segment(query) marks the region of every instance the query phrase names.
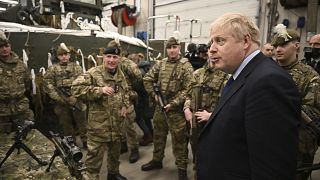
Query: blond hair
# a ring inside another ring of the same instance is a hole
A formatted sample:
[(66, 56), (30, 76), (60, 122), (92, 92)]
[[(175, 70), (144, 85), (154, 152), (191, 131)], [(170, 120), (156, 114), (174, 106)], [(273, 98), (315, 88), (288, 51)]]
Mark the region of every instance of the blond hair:
[(210, 34), (211, 34), (218, 31), (223, 30), (224, 32), (231, 33), (232, 37), (239, 41), (243, 40), (243, 39), (245, 35), (249, 35), (251, 36), (251, 40), (259, 46), (260, 46), (260, 42), (259, 37), (260, 39), (260, 33), (258, 28), (253, 21), (249, 17), (239, 13), (226, 13), (214, 21), (210, 26)]

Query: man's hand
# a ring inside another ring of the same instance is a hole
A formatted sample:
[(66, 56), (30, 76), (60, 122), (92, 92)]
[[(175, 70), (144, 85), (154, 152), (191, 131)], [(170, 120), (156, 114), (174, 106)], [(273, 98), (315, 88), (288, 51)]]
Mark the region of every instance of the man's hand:
[(72, 106), (74, 106), (75, 105), (77, 101), (76, 97), (72, 96), (71, 96), (67, 98), (67, 103)]
[(172, 105), (170, 104), (168, 104), (164, 106), (165, 111), (167, 112), (171, 109)]
[(160, 96), (156, 95), (154, 97), (156, 103), (160, 102), (159, 101), (159, 97)]
[(102, 93), (109, 96), (113, 95), (114, 91), (115, 90), (111, 87), (107, 86), (101, 88)]
[(192, 127), (192, 115), (193, 115), (190, 109), (191, 108), (186, 108), (184, 111), (184, 113), (186, 121), (188, 121), (190, 125), (191, 129)]
[(210, 113), (205, 110), (201, 111), (198, 111), (195, 113), (196, 119), (199, 121), (197, 122), (201, 122), (208, 121), (212, 113)]

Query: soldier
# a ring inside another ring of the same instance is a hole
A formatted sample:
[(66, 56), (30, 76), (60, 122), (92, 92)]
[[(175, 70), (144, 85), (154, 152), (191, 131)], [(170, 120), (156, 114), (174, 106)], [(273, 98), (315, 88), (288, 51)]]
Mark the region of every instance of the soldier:
[(102, 163), (104, 152), (104, 147), (107, 146), (107, 157), (108, 180), (126, 180), (126, 178), (119, 173), (119, 160), (122, 136), (121, 132), (124, 127), (126, 113), (129, 106), (128, 85), (126, 82), (126, 78), (118, 65), (120, 62), (120, 49), (117, 47), (109, 47), (105, 49), (103, 57), (103, 65), (101, 65), (91, 69), (86, 73), (79, 76), (72, 84), (72, 93), (75, 97), (87, 100), (89, 104), (88, 123), (87, 135), (88, 137), (88, 151), (85, 163), (86, 165), (88, 174), (91, 179), (99, 179), (99, 173)]
[[(200, 132), (211, 114), (218, 100), (221, 95), (221, 91), (224, 85), (228, 78), (227, 74), (219, 70), (214, 70), (214, 63), (212, 57), (210, 60), (210, 52), (208, 52), (209, 58), (206, 64), (201, 68), (197, 70), (193, 73), (192, 81), (190, 87), (188, 91), (188, 95), (184, 104), (184, 112), (186, 120), (190, 123), (191, 130), (191, 134), (190, 141), (193, 155), (195, 155), (196, 149), (197, 140)], [(210, 48), (210, 42), (209, 45)]]
[(320, 73), (320, 34), (315, 34), (317, 35), (312, 36), (309, 42), (309, 43), (312, 48), (312, 54), (310, 58), (311, 58), (309, 63), (308, 61), (308, 65), (312, 66), (318, 73), (319, 75)]
[[(298, 60), (298, 52), (300, 45), (300, 38), (296, 31), (290, 29), (286, 29), (283, 24), (276, 25), (276, 33), (272, 40), (272, 44), (275, 48), (276, 61), (286, 70), (290, 73), (298, 88), (300, 92), (302, 100), (302, 114), (307, 114), (302, 116), (301, 125), (299, 129), (299, 139), (298, 162), (298, 168), (307, 167), (312, 165), (317, 148), (317, 143), (318, 137), (315, 131), (311, 128), (310, 123), (310, 119), (315, 120), (320, 116), (319, 105), (317, 109), (319, 99), (317, 99), (319, 91), (320, 85), (320, 78), (316, 71), (309, 66), (302, 63)], [(303, 172), (304, 173), (297, 174), (296, 179), (299, 180), (307, 180), (311, 173), (311, 171)], [(315, 114), (315, 117), (310, 115)]]
[[(0, 145), (0, 162), (4, 162), (0, 169), (0, 179), (42, 179), (46, 178), (51, 179), (71, 178), (66, 169), (59, 160), (55, 162), (55, 165), (61, 164), (57, 166), (53, 166), (51, 173), (45, 173), (46, 166), (40, 166), (22, 147), (20, 150), (20, 154), (16, 154), (16, 148), (9, 157), (4, 161), (3, 160), (9, 150), (17, 141), (15, 134), (17, 129), (17, 123), (22, 125), (25, 121), (34, 121), (34, 115), (29, 106), (29, 99), (25, 96), (30, 92), (31, 82), (31, 77), (26, 66), (15, 53), (11, 51), (11, 44), (2, 31), (0, 31)], [(50, 141), (37, 130), (31, 129), (20, 141), (30, 148), (32, 153), (41, 160), (42, 159), (48, 160), (53, 155), (54, 147)], [(28, 127), (32, 128), (32, 123), (28, 122)], [(55, 168), (60, 166), (60, 169)]]
[(86, 126), (87, 122), (86, 117), (86, 105), (71, 95), (71, 86), (74, 79), (82, 73), (82, 69), (79, 65), (74, 62), (70, 62), (70, 50), (66, 47), (64, 43), (60, 43), (62, 44), (57, 48), (57, 57), (60, 62), (49, 67), (44, 77), (44, 89), (48, 96), (53, 100), (55, 104), (54, 111), (63, 127), (63, 134), (66, 136), (73, 136), (75, 139), (75, 128), (77, 127), (79, 130), (80, 137), (82, 141), (83, 148), (87, 149)]
[(310, 46), (314, 48), (320, 48), (320, 34), (315, 34), (317, 35), (312, 36), (309, 42)]
[(273, 59), (274, 55), (274, 47), (269, 43), (265, 43), (262, 48), (261, 50), (264, 55), (272, 59)]
[[(136, 114), (134, 109), (134, 105), (137, 104), (138, 98), (137, 90), (138, 91), (139, 90), (142, 83), (142, 76), (140, 71), (137, 65), (129, 59), (125, 57), (121, 57), (119, 66), (121, 70), (124, 74), (129, 88), (130, 106), (128, 107), (126, 119), (125, 123), (125, 127), (123, 129), (123, 134), (124, 140), (127, 139), (128, 146), (130, 151), (129, 160), (130, 163), (135, 163), (140, 157), (138, 149), (138, 139), (136, 131), (134, 124), (135, 122)], [(119, 48), (120, 50), (120, 43), (114, 40), (113, 40), (108, 43), (108, 48)], [(127, 145), (125, 141), (123, 141), (122, 146), (126, 146)]]
[(187, 180), (188, 151), (187, 147), (188, 139), (186, 122), (181, 111), (185, 100), (185, 96), (187, 92), (187, 88), (190, 84), (193, 70), (191, 65), (186, 58), (182, 58), (180, 54), (181, 46), (179, 40), (173, 37), (170, 37), (166, 44), (167, 55), (168, 57), (160, 61), (152, 67), (152, 68), (143, 78), (145, 87), (150, 96), (158, 102), (159, 96), (154, 93), (153, 88), (153, 84), (156, 83), (164, 98), (164, 105), (163, 109), (168, 116), (164, 116), (161, 107), (157, 106), (153, 117), (154, 125), (154, 135), (153, 140), (154, 142), (153, 159), (149, 162), (141, 167), (143, 171), (149, 171), (155, 169), (162, 169), (162, 161), (164, 157), (164, 153), (168, 131), (169, 130), (171, 134), (173, 152), (176, 159), (176, 163), (178, 170), (178, 174), (179, 180)]
[[(154, 107), (151, 102), (150, 104), (150, 99), (148, 94), (144, 86), (142, 82), (142, 86), (138, 92), (138, 103), (135, 107), (136, 115), (136, 122), (143, 132), (143, 136), (139, 141), (139, 145), (143, 146), (147, 146), (149, 144), (153, 142), (153, 132), (152, 119), (154, 112)], [(152, 65), (155, 65), (153, 63), (149, 61), (145, 61), (143, 57), (142, 59), (143, 54), (139, 53), (138, 55), (142, 58), (141, 59), (138, 64), (137, 64), (142, 75), (143, 76), (151, 69)]]

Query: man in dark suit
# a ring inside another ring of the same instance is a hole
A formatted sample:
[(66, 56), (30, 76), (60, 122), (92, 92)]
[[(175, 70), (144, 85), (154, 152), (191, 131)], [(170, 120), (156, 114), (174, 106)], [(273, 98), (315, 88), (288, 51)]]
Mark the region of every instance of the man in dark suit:
[(221, 98), (210, 118), (200, 135), (197, 149), (196, 163), (197, 179), (202, 180), (287, 180), (294, 179), (298, 144), (298, 128), (301, 115), (300, 107), (301, 105), (299, 93), (290, 75), (282, 69), (273, 61), (271, 61), (259, 51), (259, 30), (249, 17), (239, 14), (225, 14), (219, 18), (211, 25), (210, 32), (212, 43), (209, 51), (211, 59), (215, 64), (215, 68), (231, 74), (232, 81), (228, 81)]

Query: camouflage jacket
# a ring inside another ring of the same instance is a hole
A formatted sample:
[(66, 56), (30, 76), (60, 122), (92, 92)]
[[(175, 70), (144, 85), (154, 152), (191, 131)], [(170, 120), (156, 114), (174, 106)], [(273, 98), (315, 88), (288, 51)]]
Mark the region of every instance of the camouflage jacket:
[[(120, 111), (122, 107), (129, 107), (128, 85), (127, 84), (126, 79), (122, 71), (118, 67), (115, 74), (113, 75), (106, 71), (103, 65), (101, 65), (94, 68), (92, 68), (86, 73), (81, 75), (73, 82), (71, 90), (73, 95), (78, 98), (82, 99), (89, 103), (88, 122), (88, 136), (91, 136), (94, 140), (99, 141), (107, 142), (114, 141), (120, 141), (121, 137), (121, 133), (123, 126), (124, 118), (120, 116)], [(116, 92), (111, 96), (104, 95), (101, 90), (101, 88), (106, 86), (113, 87)]]
[(218, 70), (209, 69), (207, 64), (204, 67), (197, 70), (193, 73), (193, 75), (191, 83), (188, 89), (188, 94), (184, 105), (184, 109), (189, 108), (194, 112), (198, 110), (198, 109), (202, 109), (208, 111), (208, 112), (212, 112), (218, 100), (221, 95), (221, 91), (223, 88), (225, 83), (228, 79), (228, 74)]
[(50, 98), (57, 102), (62, 104), (66, 103), (64, 99), (62, 98), (63, 94), (58, 90), (61, 88), (66, 88), (70, 89), (73, 81), (82, 73), (82, 67), (77, 64), (73, 62), (68, 62), (68, 64), (66, 65), (62, 65), (58, 63), (51, 66), (50, 66), (45, 74), (44, 79), (44, 91), (48, 94)]
[(137, 102), (138, 95), (137, 94), (137, 90), (138, 92), (141, 87), (142, 83), (142, 76), (140, 71), (137, 65), (132, 61), (131, 60), (124, 57), (123, 56), (119, 65), (121, 70), (124, 74), (126, 78), (127, 84), (128, 82), (130, 101), (133, 103)]
[(19, 58), (15, 53), (11, 53), (12, 58), (8, 61), (3, 60), (5, 59), (0, 58), (0, 116), (6, 116), (15, 115), (25, 111), (29, 109), (29, 101), (25, 94), (26, 91), (30, 91), (31, 85), (31, 77), (28, 69), (26, 66)]
[(160, 87), (160, 89), (165, 99), (165, 104), (171, 104), (173, 108), (177, 108), (181, 110), (184, 104), (186, 95), (187, 93), (187, 89), (190, 85), (192, 77), (193, 69), (191, 65), (186, 58), (181, 58), (181, 57), (177, 60), (169, 60), (166, 58), (158, 62), (152, 68), (143, 78), (146, 91), (150, 94), (151, 97), (154, 97), (155, 95), (153, 91), (153, 83), (157, 83)]
[[(302, 101), (302, 107), (304, 111), (309, 111), (316, 115), (314, 117), (320, 117), (319, 101), (320, 85), (320, 77), (315, 70), (311, 67), (299, 62), (293, 64), (282, 68), (287, 70), (292, 77), (296, 84), (298, 88), (301, 95)], [(317, 144), (316, 143), (317, 137), (312, 138), (310, 133), (306, 132), (306, 129), (300, 128), (299, 137), (300, 141), (299, 142), (299, 148), (300, 152), (314, 154), (317, 148)]]

